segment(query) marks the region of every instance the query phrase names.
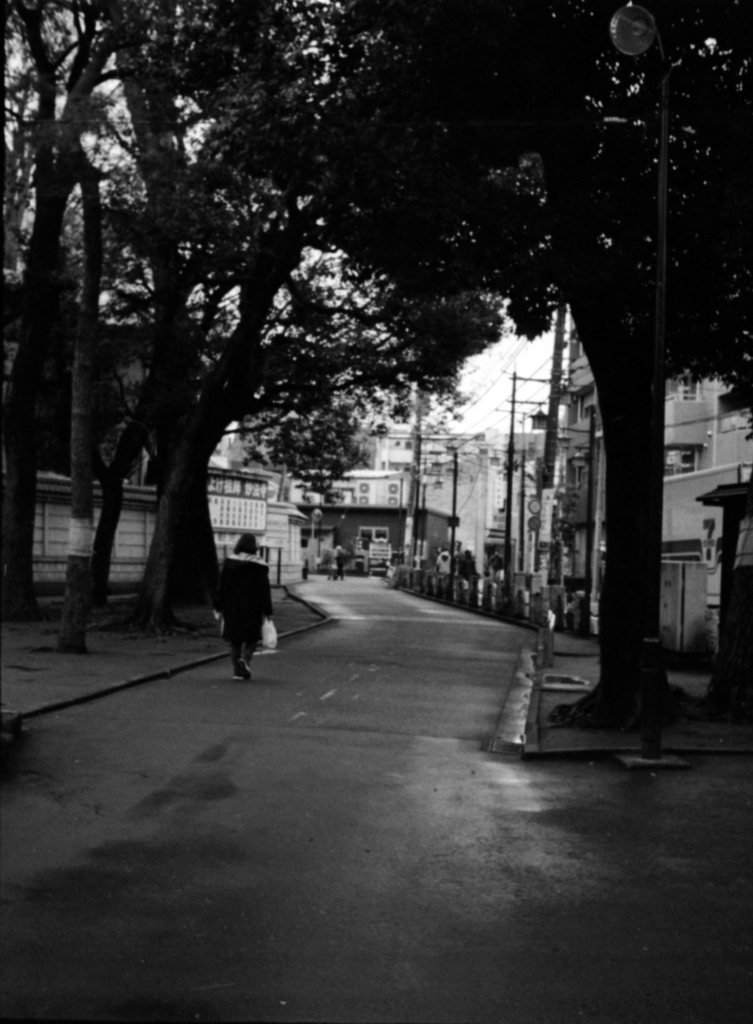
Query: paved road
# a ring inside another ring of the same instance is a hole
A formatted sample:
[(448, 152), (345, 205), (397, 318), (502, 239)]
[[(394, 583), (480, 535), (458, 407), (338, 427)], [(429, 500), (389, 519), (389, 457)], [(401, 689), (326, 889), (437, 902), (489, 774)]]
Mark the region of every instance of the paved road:
[(413, 1021), (546, 1022), (740, 1022), (752, 1019), (750, 821), (753, 787), (748, 760), (705, 761), (682, 775), (634, 775), (608, 763), (530, 764), (484, 753), (522, 638), (520, 630), (384, 589), (375, 579), (312, 582), (308, 592), (339, 617), (336, 623), (289, 641), (278, 653), (256, 659), (252, 684), (234, 683), (224, 662), (36, 721), (4, 783), (2, 972), (0, 1010), (6, 1016), (124, 1020)]

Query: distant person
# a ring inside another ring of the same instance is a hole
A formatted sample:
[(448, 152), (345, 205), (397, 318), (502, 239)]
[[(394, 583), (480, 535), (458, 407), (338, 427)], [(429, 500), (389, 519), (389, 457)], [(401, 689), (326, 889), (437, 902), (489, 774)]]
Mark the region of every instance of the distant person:
[(273, 611), (268, 565), (258, 556), (256, 537), (248, 533), (241, 536), (235, 546), (234, 553), (226, 558), (222, 567), (217, 595), (214, 602), (215, 615), (222, 618), (222, 637), (230, 643), (234, 675), (234, 679), (251, 680), (250, 662), (255, 648), (260, 639), (264, 617), (273, 618)]
[(445, 546), (441, 550), (437, 558), (435, 566), (435, 571), (439, 574), (445, 576), (450, 574), (451, 562), (451, 558), (448, 550)]
[(346, 555), (342, 547), (338, 545), (335, 555), (336, 579), (344, 580), (344, 570), (347, 559)]
[(464, 580), (469, 581), (472, 577), (477, 575), (477, 571), (474, 556), (470, 550), (466, 550), (459, 562), (458, 573)]

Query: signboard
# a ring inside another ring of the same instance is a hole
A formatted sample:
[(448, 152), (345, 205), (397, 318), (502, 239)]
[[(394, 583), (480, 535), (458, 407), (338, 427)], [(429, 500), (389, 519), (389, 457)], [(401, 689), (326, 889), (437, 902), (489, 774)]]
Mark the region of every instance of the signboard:
[(538, 515), (541, 511), (542, 505), (540, 500), (534, 498), (530, 500), (528, 504), (528, 511), (534, 515)]
[(208, 482), (209, 506), (211, 523), (214, 530), (238, 533), (264, 533), (266, 529), (267, 509), (268, 481), (264, 479), (226, 474), (210, 474)]
[(539, 541), (543, 541), (548, 543), (551, 539), (555, 492), (555, 488), (547, 488), (542, 491), (541, 500), (541, 524), (539, 532)]
[(532, 515), (528, 520), (528, 531), (535, 532), (540, 529), (541, 525), (541, 519), (536, 515)]

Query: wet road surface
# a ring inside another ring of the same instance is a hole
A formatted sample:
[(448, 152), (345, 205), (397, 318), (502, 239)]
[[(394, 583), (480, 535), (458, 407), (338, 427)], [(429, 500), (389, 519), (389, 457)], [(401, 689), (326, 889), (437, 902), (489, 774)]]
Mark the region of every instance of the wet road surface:
[(306, 592), (338, 617), (335, 623), (286, 642), (277, 653), (255, 658), (251, 684), (232, 681), (229, 661), (37, 720), (3, 781), (1, 1010), (5, 1016), (124, 1020), (599, 1022), (740, 1022), (753, 1019), (753, 903), (750, 847), (753, 776), (749, 759), (698, 759), (692, 772), (660, 775), (628, 773), (611, 762), (527, 762), (485, 753), (524, 634), (518, 629), (388, 590), (378, 580), (317, 581)]

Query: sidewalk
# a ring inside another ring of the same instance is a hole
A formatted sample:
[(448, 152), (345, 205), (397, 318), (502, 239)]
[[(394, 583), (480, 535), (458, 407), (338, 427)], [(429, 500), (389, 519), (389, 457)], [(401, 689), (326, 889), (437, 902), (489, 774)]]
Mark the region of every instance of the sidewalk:
[[(583, 638), (563, 633), (554, 633), (554, 666), (547, 668), (536, 667), (531, 653), (522, 655), (517, 672), (528, 680), (530, 689), (523, 742), (519, 745), (523, 758), (575, 755), (599, 755), (640, 752), (640, 732), (584, 728), (553, 723), (550, 717), (557, 705), (572, 704), (597, 685), (600, 670), (598, 642), (595, 638)], [(682, 717), (676, 722), (662, 729), (662, 753), (681, 755), (719, 753), (753, 753), (753, 725)], [(676, 660), (669, 661), (667, 673), (670, 685), (680, 687), (693, 699), (705, 696), (711, 676), (712, 667)]]
[[(600, 672), (598, 639), (555, 631), (553, 665), (544, 669), (536, 665), (537, 629), (525, 621), (494, 615), (499, 621), (528, 630), (529, 638), (525, 640), (497, 723), (487, 748), (490, 752), (505, 754), (515, 753), (525, 758), (577, 756), (604, 756), (612, 754), (639, 754), (641, 747), (640, 731), (597, 729), (552, 723), (550, 716), (557, 706), (576, 702), (598, 683)], [(740, 724), (720, 720), (708, 721), (686, 715), (662, 730), (661, 747), (663, 753), (678, 755), (720, 753), (753, 754), (753, 724)], [(689, 697), (699, 699), (706, 695), (712, 672), (711, 666), (678, 659), (668, 662), (667, 672), (670, 685), (680, 687)], [(489, 617), (492, 613), (453, 604), (454, 609)], [(402, 592), (421, 600), (438, 600), (404, 588)]]
[[(129, 630), (117, 624), (125, 615), (133, 600), (126, 597), (112, 600), (110, 609), (93, 612), (87, 635), (88, 655), (60, 654), (55, 651), (63, 598), (49, 599), (42, 603), (50, 618), (46, 622), (2, 623), (2, 679), (0, 690), (4, 735), (19, 733), (23, 719), (86, 701), (133, 685), (169, 676), (212, 661), (227, 658), (230, 672), (228, 645), (222, 640), (211, 609), (207, 606), (175, 607), (177, 618), (196, 628), (162, 637)], [(272, 587), (276, 626), (281, 639), (327, 622), (326, 616), (288, 588)]]

